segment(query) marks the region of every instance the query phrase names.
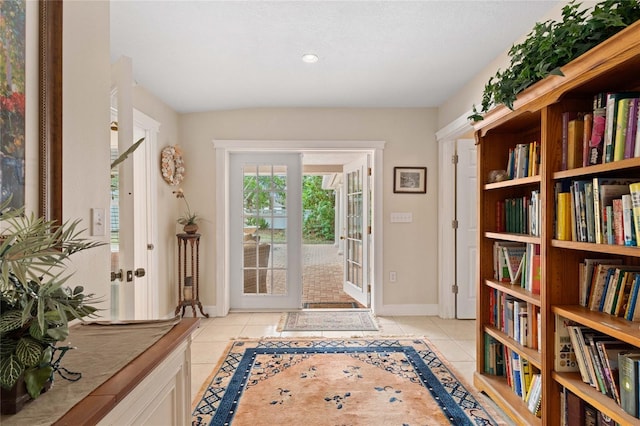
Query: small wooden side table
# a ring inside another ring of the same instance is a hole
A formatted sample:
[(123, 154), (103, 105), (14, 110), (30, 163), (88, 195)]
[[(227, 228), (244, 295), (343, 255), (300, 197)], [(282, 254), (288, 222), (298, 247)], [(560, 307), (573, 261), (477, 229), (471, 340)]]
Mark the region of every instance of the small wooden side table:
[(202, 305), (199, 299), (199, 254), (200, 234), (181, 233), (176, 235), (178, 240), (178, 305), (175, 311), (176, 316), (180, 310), (183, 317), (187, 306), (191, 306), (193, 312), (193, 316), (197, 318), (196, 305), (203, 316), (208, 318), (209, 314), (204, 313)]

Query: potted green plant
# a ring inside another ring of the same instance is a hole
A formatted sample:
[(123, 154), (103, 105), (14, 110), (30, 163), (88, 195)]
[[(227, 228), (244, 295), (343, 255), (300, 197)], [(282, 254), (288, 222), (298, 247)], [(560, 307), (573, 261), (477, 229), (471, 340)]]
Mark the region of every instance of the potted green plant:
[(581, 7), (581, 3), (572, 1), (563, 7), (561, 21), (550, 20), (536, 24), (525, 40), (512, 46), (508, 53), (510, 60), (509, 66), (503, 71), (499, 70), (489, 79), (484, 88), (480, 109), (473, 105), (472, 114), (467, 118), (473, 121), (481, 121), (484, 114), (500, 103), (512, 109), (518, 94), (535, 83), (550, 75), (563, 75), (560, 68), (633, 23), (640, 19), (640, 3), (636, 0), (604, 0), (594, 6), (592, 10)]
[(52, 382), (54, 373), (59, 367), (60, 359), (69, 348), (56, 346), (61, 342), (65, 341), (69, 333), (69, 322), (91, 316), (98, 309), (91, 304), (99, 302), (92, 294), (85, 294), (83, 286), (69, 287), (65, 286), (72, 274), (67, 272), (69, 257), (75, 253), (99, 246), (104, 243), (87, 240), (81, 237), (82, 230), (78, 230), (79, 221), (67, 222), (60, 226), (33, 215), (26, 216), (23, 209), (8, 209), (8, 201), (0, 205), (0, 382), (2, 389), (2, 414), (10, 414), (19, 411), (28, 400), (37, 398)]
[(181, 187), (179, 189), (173, 192), (177, 198), (180, 198), (184, 200), (186, 207), (186, 212), (176, 220), (179, 224), (183, 225), (183, 229), (185, 233), (192, 234), (196, 233), (198, 230), (198, 222), (200, 218), (196, 213), (191, 211), (189, 204)]

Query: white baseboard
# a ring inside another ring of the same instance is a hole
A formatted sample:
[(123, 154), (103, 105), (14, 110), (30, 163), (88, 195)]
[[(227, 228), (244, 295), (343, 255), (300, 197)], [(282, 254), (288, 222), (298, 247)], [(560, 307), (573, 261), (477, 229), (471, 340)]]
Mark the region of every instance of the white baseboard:
[(427, 316), (437, 316), (439, 311), (438, 304), (411, 304), (403, 305), (398, 304), (396, 305), (384, 305), (374, 313), (378, 316), (418, 316), (422, 315)]

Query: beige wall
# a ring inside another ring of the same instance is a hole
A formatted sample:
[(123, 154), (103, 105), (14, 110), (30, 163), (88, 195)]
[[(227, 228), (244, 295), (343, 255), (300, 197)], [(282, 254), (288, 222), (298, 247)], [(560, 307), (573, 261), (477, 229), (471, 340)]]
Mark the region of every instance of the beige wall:
[[(109, 211), (110, 160), (109, 156), (110, 88), (109, 25), (109, 2), (88, 2), (65, 2), (63, 12), (64, 29), (63, 34), (63, 213), (65, 220), (82, 219), (82, 228), (90, 229), (90, 208), (99, 207)], [(110, 282), (109, 245), (72, 256), (72, 267), (78, 270), (68, 285), (83, 285), (88, 293), (94, 293), (105, 301), (99, 305), (103, 316), (108, 317), (110, 305), (109, 294)], [(92, 239), (108, 242), (108, 237), (89, 237), (88, 231), (85, 236)]]
[[(384, 305), (404, 304), (420, 305), (437, 304), (437, 256), (435, 242), (437, 238), (437, 148), (435, 142), (436, 111), (432, 109), (247, 109), (182, 115), (180, 119), (180, 137), (188, 170), (184, 186), (192, 208), (200, 213), (206, 220), (201, 224), (202, 242), (202, 300), (205, 305), (215, 305), (215, 244), (213, 240), (216, 219), (214, 153), (212, 141), (216, 139), (231, 140), (345, 140), (386, 141), (384, 156), (383, 220), (384, 224)], [(392, 171), (394, 166), (426, 166), (428, 170), (427, 195), (392, 194)], [(408, 224), (389, 224), (390, 211), (413, 213), (414, 221)], [(388, 283), (388, 273), (391, 269), (397, 272), (397, 283)]]
[[(485, 84), (488, 82), (490, 77), (494, 76), (499, 69), (504, 70), (511, 63), (506, 51), (494, 59), (491, 63), (475, 76), (455, 94), (451, 97), (438, 108), (438, 130), (462, 116), (467, 117), (471, 111), (474, 103), (479, 110)], [(544, 22), (548, 20), (552, 20), (558, 22), (562, 20), (562, 9), (569, 1), (563, 0), (555, 6), (544, 16), (538, 19), (536, 22)], [(599, 2), (597, 1), (581, 1), (580, 9), (592, 8)], [(525, 40), (527, 36), (533, 28), (531, 28), (517, 40), (512, 44), (516, 44)]]

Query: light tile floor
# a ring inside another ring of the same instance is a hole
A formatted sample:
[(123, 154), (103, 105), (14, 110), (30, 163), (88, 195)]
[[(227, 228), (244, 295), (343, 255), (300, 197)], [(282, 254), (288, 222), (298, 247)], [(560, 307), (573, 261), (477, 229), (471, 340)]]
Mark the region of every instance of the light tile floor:
[(472, 377), (475, 366), (475, 320), (451, 320), (428, 316), (412, 316), (378, 317), (379, 332), (280, 332), (276, 330), (283, 313), (276, 313), (232, 313), (225, 317), (201, 318), (201, 324), (194, 334), (191, 350), (192, 367), (192, 398), (196, 398), (201, 387), (213, 370), (230, 339), (238, 337), (250, 338), (271, 337), (354, 337), (377, 336), (425, 336), (452, 365), (460, 376), (468, 385), (472, 386)]

